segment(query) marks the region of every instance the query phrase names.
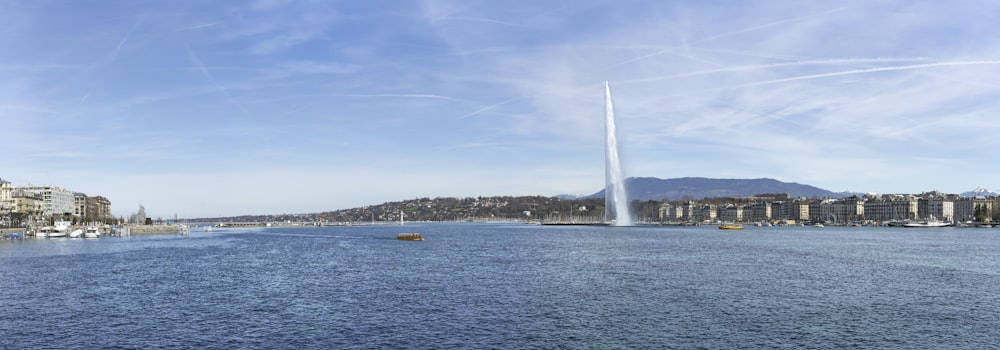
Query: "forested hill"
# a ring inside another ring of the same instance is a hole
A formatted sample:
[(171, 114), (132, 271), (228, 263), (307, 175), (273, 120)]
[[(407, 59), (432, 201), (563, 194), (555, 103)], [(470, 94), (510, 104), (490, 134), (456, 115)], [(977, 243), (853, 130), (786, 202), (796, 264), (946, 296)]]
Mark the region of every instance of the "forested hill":
[[(788, 193), (791, 197), (818, 198), (841, 198), (845, 194), (837, 193), (812, 186), (795, 183), (788, 183), (766, 178), (756, 179), (718, 179), (695, 177), (664, 179), (649, 177), (626, 178), (626, 186), (629, 198), (633, 200), (665, 200), (674, 201), (686, 199), (694, 199), (732, 197), (747, 197), (763, 193)], [(604, 189), (596, 193), (584, 198), (604, 198)]]
[[(251, 215), (237, 217), (192, 219), (192, 221), (223, 222), (344, 222), (399, 221), (401, 212), (406, 221), (526, 220), (577, 218), (583, 220), (600, 220), (604, 211), (604, 190), (592, 195), (580, 198), (533, 196), (510, 196), (447, 198), (421, 198), (341, 210), (307, 214)], [(787, 183), (771, 179), (725, 179), (691, 178), (666, 179), (650, 178), (628, 178), (627, 183), (633, 213), (640, 219), (655, 216), (661, 201), (702, 200), (708, 198), (748, 197), (765, 193), (788, 193), (791, 197), (818, 198), (839, 198), (845, 195), (806, 185)]]
[(401, 212), (406, 221), (456, 221), (479, 220), (518, 221), (537, 220), (555, 215), (567, 215), (571, 212), (578, 217), (591, 217), (600, 219), (604, 210), (604, 198), (566, 200), (554, 197), (534, 196), (495, 196), (497, 197), (437, 198), (421, 198), (326, 212), (306, 214), (252, 215), (234, 217), (193, 219), (190, 221), (217, 222), (317, 222), (344, 222), (399, 221)]

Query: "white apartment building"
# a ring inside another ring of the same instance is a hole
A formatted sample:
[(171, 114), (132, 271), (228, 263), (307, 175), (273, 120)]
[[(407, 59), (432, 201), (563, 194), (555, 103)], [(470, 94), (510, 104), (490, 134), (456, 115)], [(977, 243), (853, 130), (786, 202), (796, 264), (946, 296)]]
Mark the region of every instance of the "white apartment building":
[(12, 187), (10, 182), (0, 179), (0, 212), (11, 212), (14, 208), (14, 201), (12, 193), (13, 193)]
[(67, 190), (53, 186), (42, 186), (29, 185), (25, 186), (19, 186), (14, 189), (28, 193), (32, 193), (40, 195), (43, 200), (42, 214), (48, 216), (57, 215), (70, 215), (74, 213), (74, 194)]

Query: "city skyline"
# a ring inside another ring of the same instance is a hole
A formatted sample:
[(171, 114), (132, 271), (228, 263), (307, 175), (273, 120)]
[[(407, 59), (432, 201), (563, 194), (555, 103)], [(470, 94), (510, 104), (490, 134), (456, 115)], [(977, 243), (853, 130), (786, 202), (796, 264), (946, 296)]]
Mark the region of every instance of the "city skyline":
[(995, 34), (993, 15), (1000, 12), (1000, 4), (981, 2), (844, 1), (835, 3), (739, 2), (648, 2), (550, 1), (515, 3), (447, 1), (341, 3), (274, 1), (246, 2), (0, 2), (0, 18), (9, 26), (0, 37), (0, 121), (7, 150), (0, 177), (15, 184), (47, 184), (110, 198), (115, 216), (125, 216), (143, 204), (153, 216), (197, 217), (319, 212), (422, 197), (589, 194), (604, 187), (603, 83), (609, 81), (614, 94), (625, 177), (772, 178), (831, 190), (886, 193), (965, 192), (980, 186), (995, 190), (997, 166), (991, 159), (998, 146), (1000, 99), (1000, 35)]

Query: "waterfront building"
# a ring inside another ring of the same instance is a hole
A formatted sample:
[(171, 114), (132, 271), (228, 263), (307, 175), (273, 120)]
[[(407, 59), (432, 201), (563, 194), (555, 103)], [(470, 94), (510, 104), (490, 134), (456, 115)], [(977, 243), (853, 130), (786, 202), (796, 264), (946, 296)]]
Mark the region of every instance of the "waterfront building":
[(750, 220), (756, 222), (770, 222), (773, 217), (773, 206), (771, 202), (764, 201), (760, 201), (753, 204), (749, 207), (750, 211)]
[(680, 207), (682, 212), (681, 219), (682, 221), (691, 222), (698, 221), (695, 215), (695, 203), (692, 201), (684, 201)]
[(807, 201), (797, 199), (793, 200), (780, 201), (772, 203), (772, 217), (777, 220), (806, 221), (809, 217), (809, 202)]
[(21, 220), (31, 222), (40, 217), (43, 213), (44, 205), (44, 201), (40, 193), (15, 190), (12, 193), (12, 197), (14, 201), (13, 213), (20, 214)]
[(987, 213), (982, 219), (985, 222), (993, 221), (990, 216), (995, 207), (995, 203), (994, 199), (983, 197), (962, 197), (954, 200), (954, 220), (962, 222), (973, 222), (978, 221), (976, 217), (977, 210)]
[(714, 204), (703, 204), (701, 212), (701, 219), (704, 223), (704, 221), (718, 221), (718, 205)]
[(717, 205), (712, 204), (694, 204), (691, 208), (691, 215), (688, 221), (699, 222), (711, 221), (715, 221), (718, 217)]
[(896, 221), (914, 220), (918, 218), (918, 211), (919, 203), (917, 198), (911, 195), (886, 195), (874, 198), (865, 202), (864, 207), (865, 218), (871, 220), (882, 223)]
[(944, 221), (953, 222), (955, 217), (954, 212), (954, 199), (935, 194), (918, 199), (918, 216), (922, 219), (929, 219), (933, 218)]
[(742, 221), (748, 221), (752, 220), (753, 215), (752, 206), (751, 204), (737, 204), (737, 209), (739, 212), (741, 222)]
[(675, 221), (681, 218), (683, 211), (681, 206), (674, 206), (667, 202), (663, 202), (659, 208), (659, 217), (660, 221)]
[(55, 216), (72, 215), (74, 212), (74, 196), (72, 192), (55, 186), (43, 186), (28, 185), (26, 186), (19, 186), (15, 189), (28, 193), (34, 193), (40, 195), (43, 201), (43, 215), (50, 216)]
[(75, 192), (73, 193), (74, 199), (74, 206), (73, 215), (77, 217), (82, 218), (86, 217), (87, 211), (87, 195), (83, 193)]
[(105, 221), (111, 218), (110, 201), (106, 198), (102, 196), (95, 196), (91, 197), (87, 197), (86, 204), (86, 214), (84, 217), (86, 221), (90, 222)]
[(718, 219), (725, 222), (742, 222), (744, 217), (743, 214), (743, 205), (737, 204), (728, 204), (717, 208)]
[(861, 221), (864, 216), (864, 206), (865, 200), (856, 196), (845, 198), (833, 202), (831, 206), (831, 213), (836, 219), (835, 221), (839, 223), (852, 223)]
[(798, 221), (807, 221), (810, 216), (810, 202), (806, 200), (797, 200), (793, 202), (791, 207), (792, 211), (791, 214), (795, 215), (791, 219)]
[(772, 213), (772, 218), (776, 220), (785, 220), (790, 218), (789, 214), (791, 206), (789, 201), (776, 201), (771, 203)]
[(0, 178), (0, 213), (4, 213), (11, 212), (13, 209), (14, 203), (11, 183)]
[(836, 217), (832, 213), (833, 211), (832, 206), (835, 199), (823, 199), (821, 200), (812, 201), (809, 205), (809, 220), (821, 222), (836, 222)]
[(842, 224), (860, 221), (863, 217), (865, 212), (864, 206), (865, 200), (854, 196), (842, 199), (826, 199), (812, 202), (809, 207), (810, 219), (814, 221), (820, 221), (838, 224)]

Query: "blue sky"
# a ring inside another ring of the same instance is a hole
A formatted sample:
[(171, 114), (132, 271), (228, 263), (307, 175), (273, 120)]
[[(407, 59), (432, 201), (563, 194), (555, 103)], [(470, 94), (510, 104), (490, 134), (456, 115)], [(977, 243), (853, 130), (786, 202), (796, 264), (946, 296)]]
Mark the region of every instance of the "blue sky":
[(115, 215), (125, 215), (143, 205), (151, 215), (190, 217), (317, 212), (420, 197), (457, 196), (591, 194), (604, 185), (603, 121), (604, 81), (611, 81), (626, 176), (742, 178), (772, 178), (830, 189), (885, 193), (962, 192), (980, 186), (997, 187), (1000, 117), (1000, 4), (989, 1), (372, 1), (0, 1), (0, 122), (4, 147), (0, 178), (19, 184), (49, 184), (111, 199)]

